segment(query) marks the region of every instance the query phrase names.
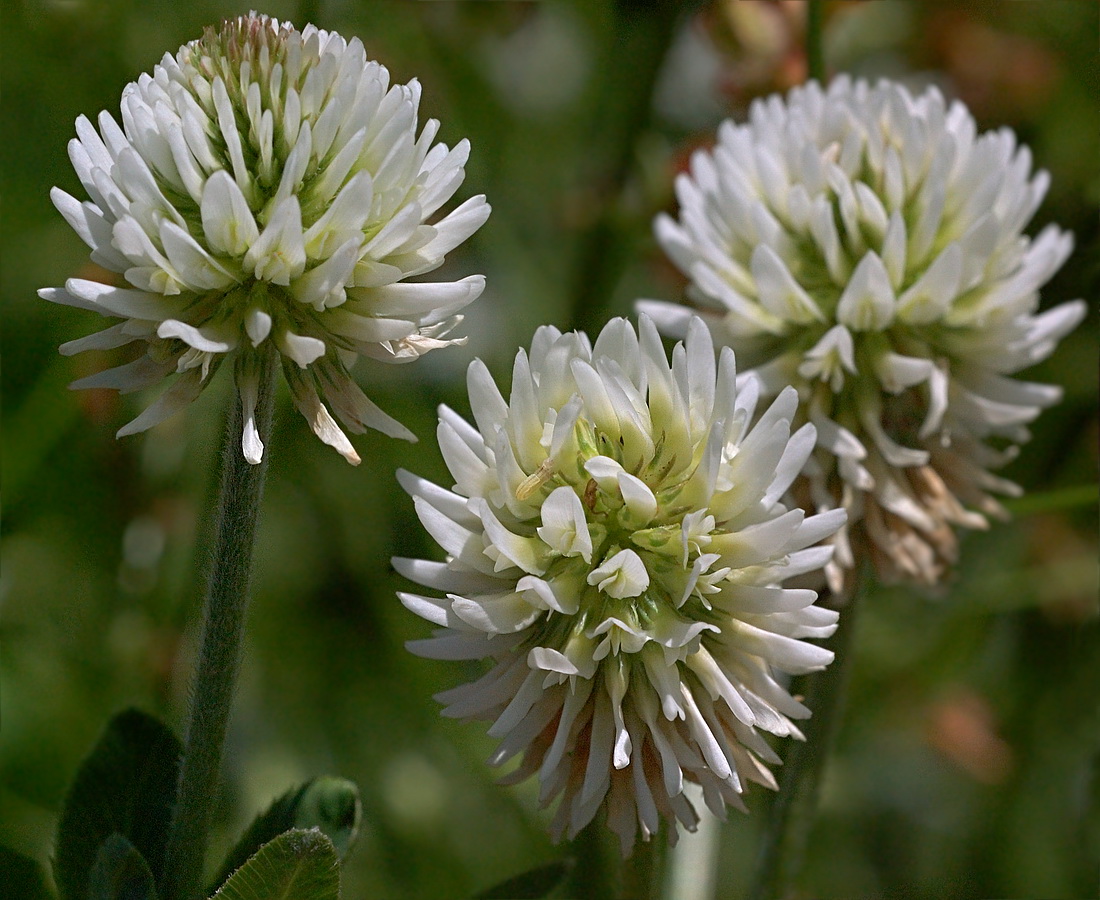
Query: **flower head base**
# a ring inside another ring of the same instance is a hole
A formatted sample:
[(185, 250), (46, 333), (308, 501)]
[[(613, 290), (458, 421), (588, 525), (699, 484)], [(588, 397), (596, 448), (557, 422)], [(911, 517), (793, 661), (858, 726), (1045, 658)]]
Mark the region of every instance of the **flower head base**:
[[(58, 188), (51, 192), (55, 205), (88, 246), (96, 263), (123, 276), (131, 287), (119, 288), (77, 279), (39, 293), (46, 299), (126, 319), (107, 330), (62, 346), (66, 354), (145, 341), (148, 352), (133, 363), (78, 381), (74, 386), (138, 390), (176, 372), (178, 377), (157, 402), (119, 432), (120, 436), (146, 429), (195, 399), (226, 354), (238, 351), (237, 384), (247, 412), (256, 390), (255, 348), (270, 340), (280, 352), (295, 403), (321, 439), (357, 464), (356, 452), (325, 406), (325, 400), (348, 429), (359, 433), (368, 427), (411, 440), (412, 434), (368, 400), (347, 372), (360, 354), (387, 362), (405, 362), (457, 341), (443, 337), (462, 318), (454, 314), (481, 294), (485, 280), (477, 275), (451, 283), (406, 283), (405, 278), (429, 272), (485, 221), (490, 209), (479, 195), (428, 225), (462, 182), (469, 147), (465, 139), (452, 149), (433, 143), (440, 123), (430, 119), (416, 136), (419, 83), (391, 86), (386, 68), (366, 58), (362, 42), (308, 26), (302, 31), (254, 13), (211, 29), (123, 90), (121, 129), (110, 113), (100, 113), (98, 132), (85, 117), (78, 118), (69, 156), (91, 201), (82, 203)], [(243, 435), (243, 454), (256, 463), (264, 451), (251, 423)]]
[(470, 365), (468, 382), (476, 429), (443, 406), (437, 435), (456, 485), (450, 491), (407, 473), (399, 473), (424, 526), (449, 555), (447, 563), (395, 559), (400, 573), (446, 596), (399, 595), (407, 608), (441, 627), (434, 637), (411, 645), (421, 655), (443, 659), (493, 659), (485, 677), (441, 695), (446, 715), (492, 720), (490, 734), (501, 739), (493, 766), (523, 753), (522, 763), (504, 780), (515, 783), (538, 772), (544, 805), (560, 798), (553, 824), (554, 835), (575, 835), (603, 806), (626, 854), (639, 831), (648, 840), (664, 818), (694, 828), (698, 816), (682, 792), (685, 779), (703, 785), (708, 806), (721, 816), (727, 803), (741, 808), (746, 781), (776, 786), (764, 763), (778, 760), (756, 730), (802, 737), (791, 720), (810, 715), (777, 681), (775, 672), (808, 672), (827, 666), (833, 654), (800, 639), (832, 634), (837, 613), (814, 605), (814, 591), (781, 589), (781, 579), (824, 566), (832, 549), (811, 546), (835, 531), (845, 518), (841, 510), (809, 518), (779, 502), (814, 446), (813, 425), (789, 433), (797, 394), (785, 391), (750, 429), (758, 392), (754, 380), (737, 389), (732, 351), (724, 349), (716, 372), (712, 341), (700, 319), (690, 323), (686, 345), (677, 345), (670, 365), (653, 323), (643, 315), (638, 333), (622, 318), (608, 323), (592, 347), (585, 336), (544, 327), (516, 358), (510, 397), (505, 401), (481, 362)]
[[(956, 557), (954, 526), (986, 527), (985, 515), (1003, 513), (992, 493), (1013, 494), (1016, 486), (989, 473), (1029, 437), (1026, 425), (1061, 396), (1058, 388), (1005, 377), (1044, 359), (1085, 314), (1083, 302), (1067, 303), (1036, 316), (1038, 289), (1061, 265), (1073, 246), (1070, 236), (1050, 226), (1032, 240), (1020, 234), (1046, 192), (1047, 174), (1030, 175), (1031, 157), (1008, 129), (977, 136), (973, 118), (959, 102), (948, 106), (935, 88), (913, 98), (903, 87), (884, 82), (874, 87), (839, 77), (824, 92), (815, 82), (753, 105), (746, 125), (722, 124), (713, 152), (697, 152), (676, 186), (681, 208), (679, 223), (663, 215), (656, 222), (656, 235), (674, 262), (691, 279), (688, 295), (711, 325), (717, 341), (735, 346), (743, 368), (757, 375), (770, 395), (793, 383), (800, 393), (804, 417), (817, 426), (819, 444), (798, 490), (800, 499), (821, 509), (845, 506), (882, 574), (935, 583)], [(640, 303), (667, 334), (682, 334), (693, 311), (670, 303)], [(840, 531), (829, 579), (836, 590), (855, 559), (848, 528)]]

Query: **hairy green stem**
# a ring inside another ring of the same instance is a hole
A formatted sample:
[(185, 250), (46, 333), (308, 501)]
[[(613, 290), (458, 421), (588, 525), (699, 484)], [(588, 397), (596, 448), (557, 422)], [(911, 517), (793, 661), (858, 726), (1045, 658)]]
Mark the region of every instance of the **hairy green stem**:
[(607, 321), (615, 287), (633, 250), (626, 244), (619, 203), (634, 166), (638, 140), (650, 120), (653, 96), (661, 66), (676, 34), (676, 22), (700, 4), (700, 0), (651, 0), (641, 3), (630, 0), (618, 0), (610, 5), (616, 16), (609, 31), (611, 39), (600, 62), (599, 97), (593, 108), (593, 123), (587, 156), (597, 164), (589, 177), (593, 203), (600, 210), (593, 220), (578, 236), (579, 253), (573, 279), (569, 326), (593, 334)]
[(572, 840), (572, 853), (575, 863), (563, 895), (578, 900), (603, 900), (614, 895), (614, 857), (607, 838), (609, 832), (602, 821), (594, 819)]
[(749, 895), (750, 900), (786, 900), (790, 895), (801, 869), (810, 832), (816, 812), (819, 788), (829, 755), (843, 715), (846, 689), (850, 677), (857, 609), (870, 575), (865, 571), (860, 573), (851, 601), (842, 607), (838, 629), (825, 645), (835, 653), (835, 659), (826, 670), (802, 677), (793, 686), (792, 694), (804, 693), (804, 704), (813, 712), (803, 729), (805, 742), (791, 741), (780, 773), (778, 790), (771, 808), (752, 888)]
[(636, 843), (632, 855), (623, 862), (622, 888), (620, 896), (623, 900), (660, 900), (662, 893), (664, 853), (667, 846), (664, 835), (656, 834), (648, 841)]
[[(244, 417), (241, 401), (237, 396), (228, 419), (222, 455), (222, 470), (211, 568), (204, 605), (199, 652), (192, 688), (179, 779), (177, 801), (169, 834), (160, 894), (167, 900), (191, 900), (201, 888), (206, 840), (218, 783), (223, 745), (241, 659), (255, 534), (269, 452), (258, 465), (249, 464), (242, 454), (241, 439)], [(265, 344), (266, 351), (248, 361), (259, 365), (260, 375), (256, 419), (261, 441), (267, 444), (271, 429), (277, 354)]]
[(808, 77), (824, 85), (826, 76), (824, 53), (823, 29), (824, 21), (824, 0), (806, 0), (807, 4), (806, 48)]

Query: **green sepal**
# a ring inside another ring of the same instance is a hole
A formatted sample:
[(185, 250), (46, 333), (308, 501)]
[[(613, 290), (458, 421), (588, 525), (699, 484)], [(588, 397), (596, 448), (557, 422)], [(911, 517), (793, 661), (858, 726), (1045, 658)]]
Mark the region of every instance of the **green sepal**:
[(175, 800), (181, 745), (173, 733), (157, 719), (132, 708), (114, 716), (96, 745), (82, 764), (70, 788), (58, 824), (54, 869), (61, 900), (88, 900), (89, 876), (102, 844), (115, 833), (125, 838), (146, 862), (152, 873), (160, 871), (172, 809)]
[(572, 859), (554, 862), (535, 868), (506, 880), (475, 895), (474, 900), (537, 900), (548, 897), (561, 884), (572, 867)]
[(340, 895), (338, 855), (330, 839), (317, 828), (308, 830), (296, 829), (287, 831), (266, 844), (230, 877), (213, 896), (214, 900), (339, 900)]
[(9, 894), (22, 900), (52, 900), (42, 866), (37, 861), (6, 847), (0, 846), (0, 883)]
[(353, 782), (332, 776), (323, 776), (311, 780), (279, 797), (262, 813), (256, 817), (229, 854), (221, 868), (215, 884), (221, 884), (262, 846), (277, 836), (291, 829), (319, 828), (331, 841), (340, 859), (344, 857), (357, 835), (361, 814), (361, 806), (358, 789)]
[(157, 900), (154, 878), (147, 862), (138, 850), (122, 834), (114, 833), (101, 844), (88, 878), (88, 900)]

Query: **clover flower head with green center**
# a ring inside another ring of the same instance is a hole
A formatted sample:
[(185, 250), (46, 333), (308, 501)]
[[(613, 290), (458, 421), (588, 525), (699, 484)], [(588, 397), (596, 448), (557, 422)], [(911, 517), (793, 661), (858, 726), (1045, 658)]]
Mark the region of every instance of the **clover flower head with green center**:
[(780, 502), (814, 446), (815, 430), (809, 423), (790, 433), (798, 395), (793, 389), (782, 393), (750, 428), (759, 391), (754, 379), (737, 386), (733, 352), (725, 348), (716, 369), (712, 340), (701, 320), (695, 318), (669, 361), (653, 322), (643, 316), (637, 333), (625, 319), (612, 320), (591, 346), (586, 336), (543, 326), (515, 360), (510, 396), (505, 400), (480, 360), (470, 364), (468, 382), (475, 427), (442, 406), (438, 442), (455, 484), (450, 490), (405, 472), (398, 473), (425, 528), (448, 555), (447, 562), (395, 559), (397, 571), (443, 597), (401, 593), (407, 608), (440, 627), (433, 638), (411, 643), (410, 649), (429, 658), (493, 661), (483, 678), (439, 695), (448, 716), (489, 720), (500, 745), (489, 762), (498, 766), (522, 753), (522, 761), (504, 780), (512, 784), (537, 773), (544, 805), (559, 800), (551, 831), (574, 836), (603, 808), (627, 855), (639, 832), (647, 841), (664, 819), (693, 830), (699, 818), (683, 791), (687, 780), (702, 785), (708, 807), (724, 818), (726, 804), (744, 809), (741, 797), (748, 781), (776, 787), (767, 765), (779, 760), (758, 731), (802, 737), (793, 722), (810, 714), (783, 686), (781, 673), (806, 673), (826, 667), (834, 654), (802, 639), (828, 636), (836, 628), (837, 612), (814, 605), (816, 592), (781, 588), (782, 579), (822, 568), (833, 550), (815, 544), (835, 531), (846, 518), (842, 509), (811, 517)]
[(462, 182), (470, 145), (463, 139), (452, 149), (434, 141), (440, 123), (429, 119), (416, 135), (420, 84), (390, 85), (387, 68), (367, 59), (362, 42), (309, 26), (302, 31), (255, 13), (211, 29), (123, 89), (121, 127), (107, 111), (100, 114), (97, 129), (82, 115), (69, 155), (90, 201), (81, 202), (58, 188), (51, 193), (56, 207), (92, 250), (91, 260), (126, 279), (127, 288), (71, 278), (64, 287), (39, 291), (47, 300), (125, 319), (107, 330), (61, 346), (64, 354), (145, 342), (147, 352), (133, 362), (78, 381), (73, 386), (139, 390), (178, 373), (156, 402), (119, 432), (119, 436), (145, 430), (195, 399), (226, 355), (234, 353), (236, 382), (244, 408), (243, 454), (256, 463), (264, 453), (254, 421), (262, 344), (276, 347), (295, 403), (318, 436), (355, 464), (360, 458), (325, 403), (351, 432), (374, 429), (413, 441), (413, 434), (369, 401), (347, 372), (360, 354), (392, 363), (408, 362), (433, 349), (464, 341), (444, 337), (462, 318), (454, 314), (482, 293), (482, 275), (448, 283), (405, 280), (433, 270), (486, 220), (490, 208), (476, 195), (444, 216), (437, 215)]
[(852, 81), (842, 75), (823, 90), (816, 82), (752, 104), (746, 124), (722, 123), (714, 149), (694, 153), (689, 173), (678, 176), (679, 220), (658, 216), (655, 233), (669, 256), (689, 279), (688, 298), (696, 309), (648, 300), (639, 304), (667, 335), (681, 335), (692, 315), (703, 315), (719, 342), (735, 347), (743, 370), (761, 378), (767, 395), (793, 384), (800, 392), (804, 418), (817, 426), (819, 445), (797, 487), (801, 503), (821, 510), (843, 505), (852, 515), (837, 537), (837, 556), (829, 568), (831, 586), (840, 589), (857, 556), (868, 552), (882, 575), (934, 584), (957, 558), (955, 527), (986, 528), (986, 516), (1005, 514), (992, 494), (1018, 494), (1017, 486), (989, 472), (1012, 457), (1041, 409), (1059, 401), (1060, 388), (1007, 377), (1047, 357), (1086, 312), (1082, 301), (1066, 303), (1038, 314), (1039, 291), (1072, 250), (1072, 237), (1050, 225), (1032, 239), (1022, 233), (1048, 188), (1046, 172), (1031, 176), (1031, 155), (1007, 128), (978, 135), (974, 119), (960, 102), (947, 103), (934, 87), (915, 97), (899, 84)]

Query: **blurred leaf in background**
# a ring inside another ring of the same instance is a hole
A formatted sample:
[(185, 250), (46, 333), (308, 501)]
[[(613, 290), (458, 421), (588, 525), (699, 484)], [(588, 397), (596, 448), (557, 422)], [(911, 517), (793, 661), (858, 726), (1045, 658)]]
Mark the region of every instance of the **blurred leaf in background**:
[[(460, 898), (563, 856), (548, 840), (533, 785), (502, 790), (484, 763), (492, 743), (479, 729), (439, 718), (432, 694), (475, 672), (413, 658), (402, 644), (427, 632), (393, 597), (402, 584), (387, 559), (433, 553), (392, 473), (400, 465), (438, 482), (448, 477), (431, 438), (440, 401), (466, 414), (465, 367), (478, 355), (504, 383), (514, 354), (539, 324), (596, 328), (640, 297), (677, 298), (683, 286), (650, 237), (652, 216), (672, 204), (672, 181), (693, 146), (708, 143), (723, 116), (742, 117), (751, 98), (801, 81), (801, 3), (728, 0), (706, 4), (597, 2), (343, 2), (315, 5), (317, 24), (361, 39), (400, 83), (418, 77), (424, 87), (421, 115), (443, 121), (442, 141), (470, 138), (473, 149), (460, 199), (484, 191), (495, 209), (486, 226), (447, 263), (456, 273), (485, 272), (489, 286), (463, 323), (470, 344), (423, 359), (413, 380), (365, 360), (354, 372), (372, 397), (423, 438), (412, 447), (371, 433), (355, 440), (365, 463), (357, 470), (318, 448), (284, 401), (277, 416), (250, 620), (250, 645), (229, 738), (224, 796), (217, 798), (220, 845), (227, 849), (256, 810), (319, 771), (338, 773), (362, 788), (363, 830), (342, 877), (347, 897)], [(209, 0), (193, 4), (25, 0), (8, 8), (3, 33), (3, 247), (4, 565), (0, 585), (1, 640), (0, 843), (46, 865), (64, 789), (110, 714), (134, 704), (178, 724), (185, 696), (212, 486), (227, 385), (224, 377), (188, 411), (138, 439), (112, 436), (142, 402), (102, 391), (69, 393), (64, 385), (108, 361), (59, 358), (56, 345), (97, 328), (88, 314), (43, 303), (34, 289), (87, 271), (86, 250), (49, 203), (50, 186), (81, 190), (65, 155), (76, 115), (118, 109), (121, 88), (210, 24), (243, 8)], [(1029, 489), (1013, 523), (967, 537), (959, 578), (938, 597), (895, 589), (873, 597), (860, 622), (854, 684), (804, 878), (808, 896), (1081, 897), (1096, 891), (1100, 655), (1097, 640), (1097, 347), (1095, 313), (1030, 377), (1066, 386), (1065, 401), (1036, 422), (1034, 439), (1005, 474)], [(1033, 228), (1055, 221), (1076, 233), (1077, 252), (1043, 292), (1044, 305), (1098, 294), (1100, 68), (1094, 47), (1100, 6), (1071, 0), (943, 2), (828, 2), (826, 59), (834, 70), (934, 84), (967, 102), (985, 129), (1010, 125), (1053, 179)], [(733, 817), (725, 828), (718, 896), (736, 896), (746, 884), (769, 797), (754, 792), (748, 817)], [(297, 7), (280, 1), (260, 11), (296, 21)]]

